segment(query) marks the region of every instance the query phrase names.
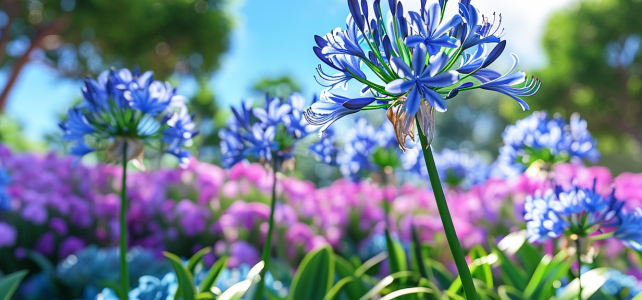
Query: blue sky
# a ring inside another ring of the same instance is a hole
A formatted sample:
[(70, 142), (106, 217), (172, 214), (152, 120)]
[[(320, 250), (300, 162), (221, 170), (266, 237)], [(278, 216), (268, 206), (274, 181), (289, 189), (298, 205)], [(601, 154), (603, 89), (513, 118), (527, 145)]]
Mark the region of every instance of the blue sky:
[[(312, 50), (314, 34), (323, 35), (335, 28), (344, 26), (348, 10), (345, 0), (235, 0), (229, 7), (237, 17), (230, 50), (223, 58), (221, 69), (212, 77), (211, 84), (222, 106), (230, 105), (249, 95), (249, 89), (258, 79), (268, 76), (290, 75), (301, 84), (305, 95), (321, 92), (321, 87), (314, 81), (315, 69), (319, 62)], [(57, 114), (64, 111), (74, 99), (80, 97), (81, 82), (58, 78), (53, 70), (33, 62), (25, 68), (10, 97), (6, 113), (23, 124), (29, 138), (37, 138), (56, 129)], [(542, 0), (538, 1), (516, 0), (472, 0), (480, 11), (488, 15), (495, 11), (503, 15), (504, 38), (508, 41), (507, 52), (516, 53), (521, 57), (520, 65), (522, 70), (534, 69), (546, 63), (540, 43), (546, 21), (552, 12), (573, 4), (578, 0)], [(420, 0), (401, 0), (408, 6), (416, 5)], [(0, 72), (0, 81), (3, 87), (7, 75)]]

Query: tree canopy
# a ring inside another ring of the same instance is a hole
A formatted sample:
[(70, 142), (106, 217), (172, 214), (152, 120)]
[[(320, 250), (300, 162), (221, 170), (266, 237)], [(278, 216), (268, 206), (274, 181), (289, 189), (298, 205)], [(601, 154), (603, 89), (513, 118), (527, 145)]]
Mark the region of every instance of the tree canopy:
[(642, 147), (642, 79), (642, 59), (637, 55), (638, 49), (628, 54), (631, 63), (609, 63), (609, 54), (622, 55), (627, 53), (609, 53), (609, 45), (623, 45), (628, 37), (642, 34), (642, 19), (639, 14), (642, 9), (642, 0), (586, 0), (569, 9), (561, 11), (553, 15), (548, 24), (543, 43), (548, 59), (548, 67), (536, 73), (544, 83), (539, 93), (529, 103), (533, 109), (546, 109), (560, 112), (567, 116), (576, 111), (589, 120), (589, 128), (594, 135), (602, 140), (620, 141), (624, 138), (634, 138)]
[(143, 70), (153, 70), (158, 78), (164, 79), (173, 73), (190, 74), (200, 77), (207, 75), (218, 68), (220, 55), (228, 49), (230, 31), (232, 24), (223, 0), (139, 0), (135, 1), (121, 0), (4, 0), (0, 8), (0, 49), (7, 49), (0, 53), (0, 67), (12, 70), (0, 96), (0, 110), (4, 107), (9, 92), (24, 65), (30, 61), (37, 60), (57, 69), (61, 75), (71, 77), (82, 77), (86, 75), (94, 75), (112, 66), (132, 68), (137, 65)]

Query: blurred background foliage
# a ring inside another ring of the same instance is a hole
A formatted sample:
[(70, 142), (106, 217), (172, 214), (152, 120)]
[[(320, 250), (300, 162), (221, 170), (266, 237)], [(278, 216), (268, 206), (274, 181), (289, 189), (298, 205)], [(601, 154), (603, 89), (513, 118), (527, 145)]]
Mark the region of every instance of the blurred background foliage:
[[(0, 68), (8, 74), (7, 81), (1, 82), (0, 109), (5, 106), (16, 79), (25, 65), (31, 62), (42, 63), (56, 70), (60, 77), (81, 78), (88, 75), (93, 76), (110, 67), (139, 67), (143, 70), (153, 70), (157, 79), (168, 80), (174, 85), (189, 84), (190, 111), (194, 113), (201, 130), (191, 150), (202, 160), (217, 163), (220, 158), (218, 128), (223, 127), (230, 112), (228, 108), (221, 109), (210, 80), (220, 66), (221, 56), (229, 50), (231, 33), (237, 21), (227, 5), (228, 0), (145, 0), (135, 1), (113, 0), (3, 0), (0, 6), (0, 50)], [(552, 113), (559, 113), (568, 119), (576, 110), (588, 123), (589, 129), (599, 141), (598, 146), (603, 155), (600, 164), (609, 167), (616, 174), (626, 171), (642, 172), (642, 72), (642, 59), (637, 55), (630, 66), (612, 66), (607, 63), (605, 49), (609, 43), (622, 43), (623, 38), (632, 34), (642, 34), (642, 21), (638, 12), (642, 11), (642, 0), (578, 0), (575, 4), (552, 15), (542, 42), (548, 59), (547, 67), (529, 72), (544, 81), (540, 93), (528, 100), (532, 110), (547, 110)], [(501, 134), (507, 125), (530, 114), (522, 111), (508, 98), (484, 91), (461, 94), (457, 101), (449, 103), (449, 111), (438, 115), (436, 136), (433, 146), (439, 151), (443, 148), (460, 149), (479, 152), (482, 158), (489, 162), (495, 159), (502, 142)], [(0, 119), (0, 142), (9, 144), (17, 150), (39, 150), (52, 149), (64, 151), (57, 128), (52, 128), (42, 141), (26, 141), (20, 133), (20, 125), (5, 116)], [(292, 76), (271, 74), (258, 79), (245, 93), (258, 103), (266, 96), (286, 98), (290, 93), (303, 91), (301, 82)], [(321, 183), (340, 176), (336, 168), (314, 163), (307, 150), (307, 145), (315, 141), (314, 136), (297, 151), (298, 166), (295, 175)], [(373, 113), (371, 120), (376, 126), (385, 121), (380, 114)], [(310, 102), (314, 95), (306, 94)]]

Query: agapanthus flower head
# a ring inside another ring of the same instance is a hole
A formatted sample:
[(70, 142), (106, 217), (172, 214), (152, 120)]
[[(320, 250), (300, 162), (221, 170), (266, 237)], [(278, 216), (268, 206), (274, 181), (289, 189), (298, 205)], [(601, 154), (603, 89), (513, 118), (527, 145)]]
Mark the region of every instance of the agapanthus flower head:
[(333, 129), (328, 129), (322, 133), (318, 142), (310, 146), (309, 149), (314, 155), (317, 160), (329, 165), (336, 165), (338, 150), (336, 143), (336, 137)]
[(571, 161), (578, 162), (585, 160), (595, 163), (599, 160), (600, 154), (596, 147), (597, 143), (588, 130), (586, 121), (581, 119), (578, 113), (573, 113), (568, 124), (560, 115), (554, 115), (551, 119), (546, 111), (538, 111), (512, 125), (507, 126), (503, 134), (504, 145), (500, 149), (500, 154), (496, 162), (495, 173), (500, 170), (502, 174), (493, 174), (510, 177), (507, 174), (518, 174), (536, 161), (542, 161), (548, 164), (552, 164)]
[(182, 166), (187, 166), (189, 154), (182, 148), (191, 145), (193, 136), (197, 134), (185, 103), (186, 97), (175, 94), (175, 89), (168, 83), (154, 80), (151, 70), (141, 74), (136, 68), (133, 73), (127, 69), (105, 71), (99, 75), (97, 80), (87, 78), (83, 89), (83, 102), (69, 110), (66, 121), (60, 124), (66, 140), (75, 141), (76, 146), (71, 149), (72, 154), (80, 156), (98, 150), (106, 150), (106, 156), (109, 161), (116, 162), (121, 161), (125, 150), (127, 159), (134, 159), (141, 164), (145, 145), (159, 145), (161, 140), (169, 146), (164, 151), (176, 156)]
[(312, 131), (312, 127), (303, 118), (303, 110), (305, 103), (305, 98), (298, 93), (294, 93), (285, 101), (279, 98), (266, 97), (265, 107), (254, 107), (248, 102), (242, 102), (240, 109), (232, 108), (234, 114), (227, 120), (228, 128), (219, 132), (224, 167), (229, 168), (244, 159), (253, 159), (263, 162), (269, 162), (275, 158), (282, 162), (292, 157), (295, 143), (306, 136)]
[(356, 181), (369, 172), (380, 171), (386, 171), (389, 167), (394, 168), (401, 164), (398, 157), (401, 152), (398, 147), (391, 147), (391, 145), (397, 145), (393, 127), (389, 123), (385, 122), (380, 126), (376, 128), (363, 118), (357, 118), (354, 125), (346, 134), (344, 147), (337, 153), (337, 162), (344, 177)]
[[(305, 116), (311, 124), (320, 126), (319, 130), (324, 131), (335, 121), (347, 115), (366, 110), (382, 108), (387, 110), (387, 116), (394, 127), (397, 144), (405, 151), (407, 141), (415, 139), (416, 123), (431, 143), (434, 132), (435, 111), (443, 112), (447, 110), (446, 100), (456, 97), (458, 93), (479, 88), (498, 92), (514, 98), (525, 110), (529, 106), (520, 98), (536, 94), (541, 83), (535, 78), (528, 79), (523, 72), (514, 72), (518, 58), (513, 54), (515, 64), (505, 75), (488, 68), (504, 53), (506, 42), (501, 40), (501, 17), (492, 21), (480, 15), (470, 1), (460, 1), (458, 14), (444, 17), (447, 1), (422, 1), (417, 10), (406, 10), (400, 1), (388, 0), (391, 19), (385, 20), (380, 0), (374, 1), (371, 8), (368, 1), (348, 0), (349, 14), (345, 30), (337, 29), (324, 36), (315, 36), (316, 46), (312, 48), (322, 62), (339, 73), (332, 75), (325, 73), (320, 65), (318, 69), (320, 84), (330, 89), (323, 93), (321, 99), (305, 111)], [(353, 79), (363, 84), (360, 97), (347, 97), (334, 94), (329, 91), (341, 86), (345, 90)]]
[(558, 186), (555, 191), (549, 189), (543, 195), (538, 191), (534, 197), (529, 196), (524, 206), (525, 212), (524, 217), (526, 221), (528, 237), (531, 242), (541, 242), (551, 238), (557, 238), (564, 234), (573, 238), (584, 237), (605, 230), (612, 232), (614, 236), (626, 243), (635, 244), (636, 237), (627, 239), (627, 229), (623, 229), (624, 224), (639, 224), (636, 220), (636, 213), (628, 214), (623, 210), (624, 202), (617, 200), (612, 193), (609, 197), (605, 197), (595, 192), (595, 189), (581, 188), (574, 186), (566, 190)]
[(621, 37), (619, 42), (610, 42), (606, 45), (604, 55), (606, 62), (613, 68), (627, 68), (632, 65), (637, 55), (639, 54), (642, 43), (642, 37), (637, 34), (632, 34), (630, 35)]
[(440, 153), (435, 155), (436, 166), (440, 177), (449, 187), (458, 187), (466, 190), (475, 185), (484, 183), (488, 178), (490, 170), (488, 166), (481, 160), (479, 156), (474, 153), (470, 153), (462, 152), (445, 148)]

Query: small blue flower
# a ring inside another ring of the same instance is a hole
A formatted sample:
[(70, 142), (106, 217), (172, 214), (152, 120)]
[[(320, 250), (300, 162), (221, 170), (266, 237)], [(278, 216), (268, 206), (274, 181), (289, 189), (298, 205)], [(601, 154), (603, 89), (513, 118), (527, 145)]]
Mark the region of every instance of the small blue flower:
[(272, 153), (278, 150), (278, 144), (274, 142), (276, 131), (276, 126), (270, 126), (264, 129), (263, 129), (261, 123), (255, 123), (252, 127), (252, 131), (243, 134), (242, 136), (244, 140), (249, 142), (249, 146), (242, 152), (244, 157), (251, 156), (268, 161), (272, 161)]
[[(487, 70), (483, 73), (477, 73), (475, 77), (483, 83), (479, 87), (483, 89), (495, 91), (506, 95), (512, 98), (520, 104), (524, 110), (528, 110), (529, 108), (528, 104), (519, 97), (531, 96), (537, 93), (542, 83), (536, 78), (528, 78), (524, 72), (519, 71), (512, 73), (515, 69), (519, 61), (518, 57), (514, 54), (511, 54), (513, 61), (513, 65), (507, 73), (503, 75), (492, 70)], [(513, 87), (525, 83), (523, 87)]]
[(435, 155), (435, 160), (440, 179), (451, 187), (459, 187), (466, 190), (471, 188), (472, 186), (484, 183), (489, 178), (489, 168), (477, 155), (469, 153), (465, 153), (445, 148), (440, 153)]
[(621, 211), (618, 217), (621, 221), (621, 223), (615, 232), (613, 236), (622, 241), (625, 245), (638, 251), (642, 251), (642, 209), (637, 207), (634, 211), (630, 212)]
[(441, 17), (441, 6), (437, 3), (432, 3), (426, 12), (425, 8), (426, 2), (424, 2), (422, 8), (423, 16), (416, 12), (408, 12), (412, 22), (412, 29), (417, 30), (419, 34), (408, 36), (405, 43), (410, 47), (415, 47), (420, 44), (426, 45), (428, 54), (432, 56), (440, 52), (442, 47), (449, 48), (455, 48), (459, 46), (459, 41), (454, 37), (446, 34), (456, 26), (462, 23), (462, 16), (456, 15), (444, 22), (440, 23)]
[(445, 55), (439, 55), (431, 57), (430, 65), (425, 66), (426, 56), (426, 47), (422, 44), (418, 44), (413, 53), (413, 63), (412, 70), (401, 58), (395, 57), (392, 58), (391, 63), (398, 76), (405, 79), (398, 79), (391, 82), (386, 85), (386, 91), (396, 94), (403, 94), (409, 92), (407, 99), (404, 103), (405, 109), (408, 115), (412, 117), (416, 114), (419, 109), (421, 99), (425, 99), (430, 106), (441, 112), (446, 111), (446, 104), (441, 95), (429, 87), (445, 87), (455, 84), (459, 79), (459, 74), (455, 71), (450, 71), (439, 73), (450, 58)]
[(360, 118), (355, 121), (355, 126), (346, 133), (346, 143), (343, 151), (339, 154), (338, 161), (342, 174), (347, 178), (354, 180), (360, 179), (359, 173), (364, 171), (367, 172), (375, 170), (376, 166), (371, 162), (371, 156), (376, 150), (378, 143), (375, 137), (376, 133), (375, 128), (368, 123), (366, 119)]
[(335, 139), (334, 130), (328, 129), (322, 133), (318, 142), (310, 146), (309, 149), (315, 156), (317, 160), (329, 165), (336, 165), (337, 161), (338, 149), (335, 144)]
[(535, 197), (528, 196), (524, 207), (525, 211), (524, 219), (526, 220), (527, 232), (529, 242), (542, 242), (550, 238), (556, 238), (560, 236), (565, 232), (563, 231), (571, 225), (560, 216), (558, 211), (555, 210), (555, 195), (552, 190), (548, 190), (543, 196), (536, 195)]
[(460, 25), (455, 35), (461, 40), (463, 40), (462, 47), (465, 50), (481, 44), (492, 43), (499, 43), (500, 41), (501, 33), (497, 35), (497, 32), (501, 26), (501, 14), (497, 24), (495, 24), (495, 20), (491, 23), (486, 19), (480, 16), (476, 8), (470, 4), (471, 0), (467, 0), (459, 2), (459, 12), (462, 18), (465, 22)]
[(301, 138), (307, 135), (312, 132), (312, 126), (304, 119), (303, 112), (306, 100), (300, 93), (294, 93), (288, 97), (288, 104), (290, 105), (291, 109), (289, 113), (283, 117), (283, 122), (286, 127), (290, 133), (294, 134), (295, 138)]
[(265, 128), (276, 125), (282, 123), (287, 115), (291, 112), (292, 108), (288, 103), (282, 103), (282, 99), (276, 98), (268, 99), (266, 101), (266, 108), (260, 107), (256, 107), (252, 109), (253, 115), (260, 120), (262, 128)]
[(333, 123), (344, 116), (358, 112), (363, 108), (377, 100), (373, 97), (359, 98), (351, 98), (335, 95), (327, 91), (323, 91), (320, 96), (320, 100), (308, 107), (304, 115), (309, 124), (315, 126), (321, 126), (319, 130), (320, 132), (324, 131)]

